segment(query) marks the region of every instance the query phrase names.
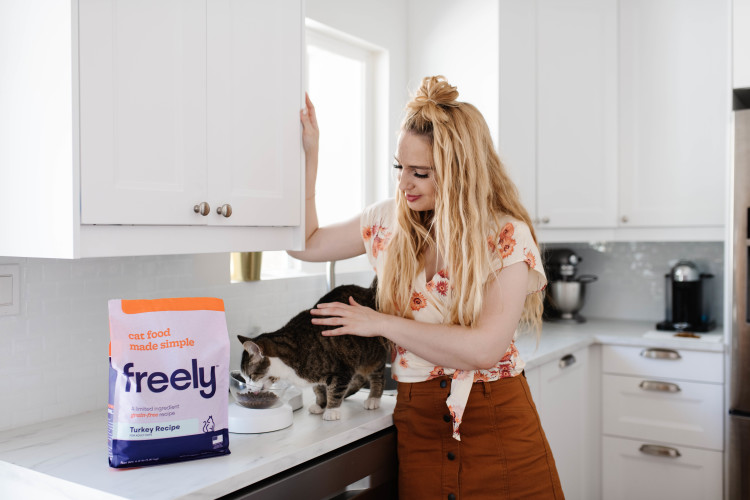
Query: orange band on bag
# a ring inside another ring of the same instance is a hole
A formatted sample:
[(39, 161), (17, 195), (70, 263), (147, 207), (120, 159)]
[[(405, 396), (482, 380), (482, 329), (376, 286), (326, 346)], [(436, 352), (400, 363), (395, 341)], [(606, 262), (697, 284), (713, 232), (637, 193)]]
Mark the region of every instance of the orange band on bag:
[(174, 298), (143, 300), (121, 300), (123, 314), (135, 314), (148, 312), (165, 311), (186, 311), (201, 310), (224, 311), (224, 304), (222, 299), (207, 297), (198, 297), (194, 298)]

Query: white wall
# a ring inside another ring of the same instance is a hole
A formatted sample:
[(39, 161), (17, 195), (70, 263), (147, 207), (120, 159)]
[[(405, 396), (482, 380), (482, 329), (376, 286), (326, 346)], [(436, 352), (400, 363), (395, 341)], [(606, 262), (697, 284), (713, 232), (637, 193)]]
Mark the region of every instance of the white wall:
[(496, 146), (498, 142), (499, 102), (499, 8), (497, 0), (408, 0), (408, 85), (411, 92), (415, 91), (425, 76), (442, 75), (459, 90), (459, 100), (469, 102), (477, 107), (484, 116)]

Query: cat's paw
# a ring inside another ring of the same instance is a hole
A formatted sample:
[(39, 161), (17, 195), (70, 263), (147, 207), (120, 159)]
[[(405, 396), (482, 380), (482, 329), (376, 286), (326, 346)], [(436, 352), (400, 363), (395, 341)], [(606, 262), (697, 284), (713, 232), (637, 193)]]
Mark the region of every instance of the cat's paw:
[(312, 404), (308, 409), (311, 414), (319, 415), (320, 414), (324, 412), (324, 409), (322, 408), (317, 404)]
[(341, 416), (341, 414), (340, 409), (336, 408), (332, 409), (326, 409), (324, 413), (323, 414), (323, 420), (327, 420), (331, 421), (336, 420), (340, 420)]
[(378, 409), (380, 405), (380, 398), (368, 397), (364, 402), (364, 408), (369, 410)]

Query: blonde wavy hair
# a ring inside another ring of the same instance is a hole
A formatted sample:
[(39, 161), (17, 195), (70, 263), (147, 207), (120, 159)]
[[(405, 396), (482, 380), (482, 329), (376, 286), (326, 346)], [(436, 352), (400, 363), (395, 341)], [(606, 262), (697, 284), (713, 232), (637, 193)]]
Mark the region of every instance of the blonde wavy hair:
[[(485, 287), (490, 270), (490, 254), (488, 250), (488, 227), (500, 231), (499, 217), (509, 215), (527, 224), (536, 243), (536, 236), (528, 213), (521, 203), (517, 189), (508, 175), (493, 146), (489, 129), (481, 113), (471, 104), (457, 101), (458, 91), (441, 76), (425, 77), (416, 94), (406, 106), (406, 115), (401, 126), (401, 134), (411, 133), (427, 137), (431, 144), (433, 155), (433, 177), (436, 187), (434, 211), (418, 212), (408, 208), (404, 194), (396, 189), (397, 223), (389, 245), (383, 272), (378, 284), (378, 307), (380, 311), (405, 317), (413, 317), (409, 306), (415, 278), (424, 266), (424, 250), (434, 246), (445, 261), (452, 287), (453, 299), (447, 323), (470, 326), (476, 323), (482, 308)], [(527, 295), (521, 322), (539, 333), (543, 306), (541, 292)]]

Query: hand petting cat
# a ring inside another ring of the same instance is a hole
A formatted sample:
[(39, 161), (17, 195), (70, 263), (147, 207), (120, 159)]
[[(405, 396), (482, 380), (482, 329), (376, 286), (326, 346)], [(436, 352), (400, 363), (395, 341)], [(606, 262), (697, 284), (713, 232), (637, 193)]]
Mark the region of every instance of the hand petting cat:
[(341, 302), (320, 303), (309, 312), (314, 316), (324, 316), (312, 318), (312, 323), (317, 325), (339, 327), (334, 329), (323, 331), (322, 334), (326, 336), (351, 335), (366, 337), (382, 336), (385, 329), (383, 324), (393, 316), (377, 312), (371, 308), (359, 304), (353, 298), (349, 296), (349, 305)]

